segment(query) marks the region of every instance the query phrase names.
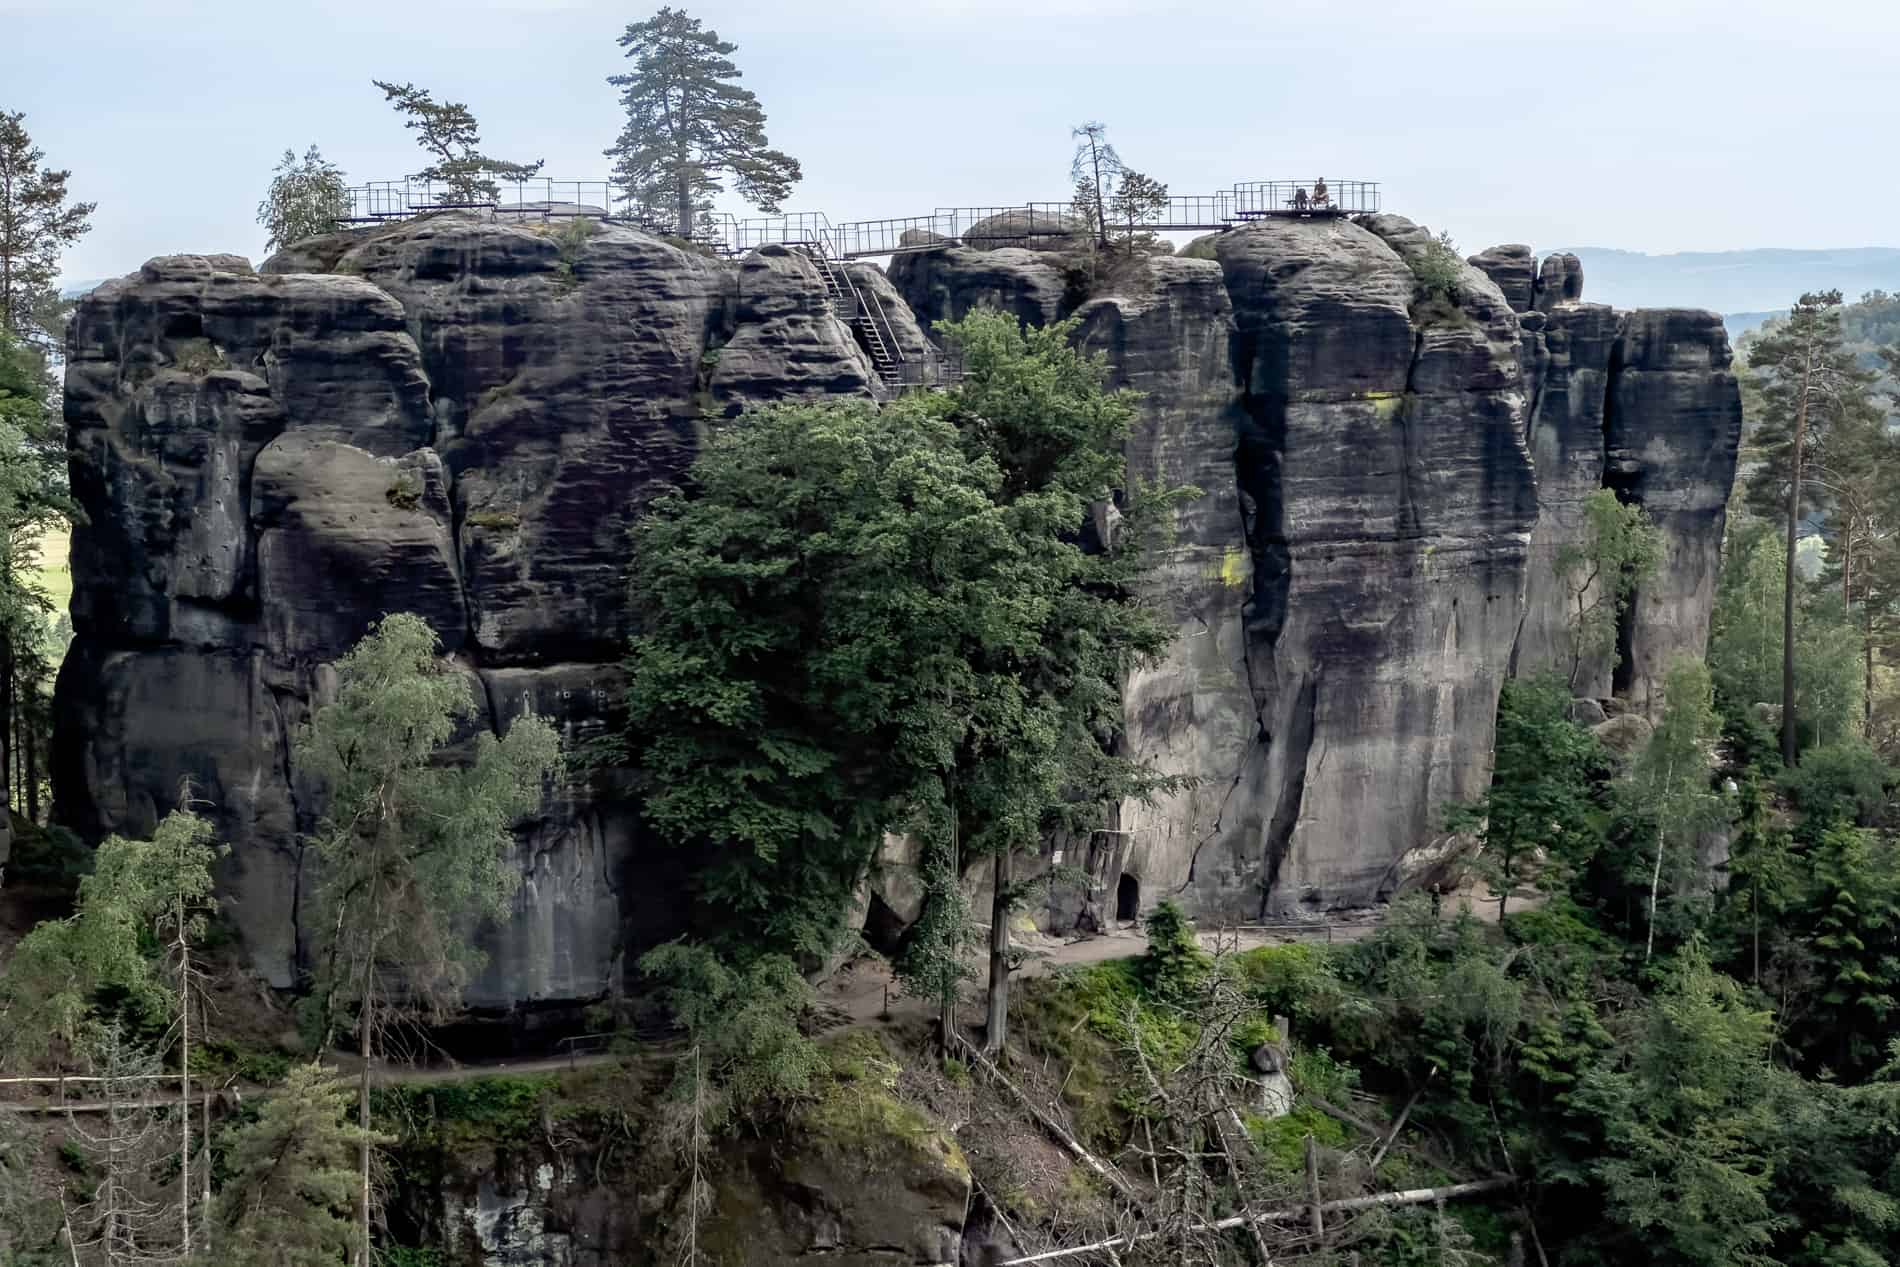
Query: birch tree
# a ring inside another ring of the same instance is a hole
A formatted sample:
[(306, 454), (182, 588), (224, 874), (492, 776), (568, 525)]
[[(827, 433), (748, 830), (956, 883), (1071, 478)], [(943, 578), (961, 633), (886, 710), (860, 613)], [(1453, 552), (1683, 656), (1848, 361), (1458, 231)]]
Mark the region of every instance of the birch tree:
[(297, 741), (298, 762), (324, 785), (328, 808), (310, 842), (319, 861), (320, 987), (333, 1028), (354, 1028), (359, 1058), (357, 1232), (352, 1258), (359, 1267), (370, 1263), (372, 1141), (369, 1112), (373, 1068), (391, 1024), (410, 1016), (442, 1017), (485, 959), (470, 938), (482, 919), (503, 917), (520, 877), (511, 861), (513, 824), (542, 805), (544, 782), (561, 764), (554, 729), (534, 715), (517, 717), (502, 736), (482, 732), (468, 761), (450, 764), (446, 750), (476, 709), (468, 679), (440, 657), (436, 635), (420, 617), (403, 612), (385, 617), (337, 666), (336, 694), (318, 707)]

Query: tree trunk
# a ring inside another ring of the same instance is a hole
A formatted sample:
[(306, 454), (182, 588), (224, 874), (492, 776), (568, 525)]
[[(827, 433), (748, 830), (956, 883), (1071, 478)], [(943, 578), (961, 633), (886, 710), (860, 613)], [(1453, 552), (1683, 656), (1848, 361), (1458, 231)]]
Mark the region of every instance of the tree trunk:
[(690, 240), (694, 229), (694, 211), (690, 176), (683, 165), (676, 174), (676, 191), (679, 237)]
[(373, 997), (366, 991), (359, 1020), (359, 1056), (361, 1060), (359, 1087), (359, 1125), (361, 1132), (359, 1143), (359, 1184), (355, 1199), (357, 1223), (357, 1241), (354, 1258), (355, 1267), (371, 1267), (371, 1152), (370, 1133), (371, 1041), (373, 1022)]
[[(1656, 856), (1652, 871), (1649, 899), (1644, 962), (1648, 962), (1652, 955), (1659, 889), (1665, 839), (1662, 815), (1659, 814), (1656, 832)], [(1673, 778), (1673, 763), (1665, 769), (1665, 788)]]
[(1870, 613), (1866, 620), (1866, 628), (1863, 641), (1863, 737), (1871, 740), (1874, 693), (1874, 624)]
[(1009, 901), (1011, 851), (1006, 848), (998, 851), (994, 857), (992, 914), (989, 944), (989, 965), (985, 1049), (991, 1056), (1001, 1056), (1006, 1039), (1009, 980)]
[(182, 900), (177, 903), (175, 914), (177, 925), (177, 949), (179, 957), (181, 1018), (180, 1049), (181, 1082), (179, 1112), (181, 1130), (180, 1187), (181, 1240), (185, 1257), (189, 1258), (193, 1249), (190, 1209), (192, 1200), (191, 1181), (191, 1160), (192, 1142), (190, 1103), (190, 991), (191, 975), (189, 949), (185, 939), (186, 915)]
[[(32, 727), (28, 725), (23, 748), (24, 781), (28, 816), (30, 822), (37, 824), (41, 821), (41, 812), (39, 783), (38, 751)], [(1871, 666), (1869, 680), (1871, 684)]]
[(1793, 767), (1797, 761), (1794, 657), (1795, 653), (1794, 628), (1796, 569), (1803, 453), (1808, 407), (1808, 382), (1804, 379), (1792, 440), (1792, 455), (1787, 507), (1783, 618), (1781, 753), (1785, 765)]

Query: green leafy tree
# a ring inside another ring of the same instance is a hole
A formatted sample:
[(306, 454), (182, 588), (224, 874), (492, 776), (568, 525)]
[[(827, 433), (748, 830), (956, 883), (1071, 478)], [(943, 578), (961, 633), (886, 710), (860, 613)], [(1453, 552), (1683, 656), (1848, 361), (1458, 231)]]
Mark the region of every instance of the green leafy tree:
[(843, 912), (886, 832), (917, 827), (920, 813), (934, 839), (957, 841), (953, 872), (979, 857), (993, 860), (992, 1000), (1007, 1000), (1008, 913), (1028, 889), (1012, 881), (1009, 858), (1060, 825), (1097, 824), (1103, 803), (1151, 791), (1159, 782), (1103, 744), (1120, 726), (1120, 675), (1165, 646), (1171, 631), (1136, 595), (1161, 518), (1180, 491), (1131, 490), (1110, 548), (1091, 552), (1077, 538), (1092, 503), (1110, 500), (1125, 470), (1119, 447), (1134, 413), (1127, 399), (1103, 391), (1101, 365), (1074, 352), (1068, 326), (1024, 333), (1010, 318), (985, 313), (945, 329), (962, 350), (967, 376), (955, 397), (908, 398), (881, 410), (860, 402), (765, 409), (712, 439), (693, 468), (695, 496), (664, 499), (635, 532), (634, 598), (643, 623), (630, 655), (629, 731), (648, 791), (647, 821), (698, 858), (697, 888), (730, 945), (812, 955), (836, 940)]
[(274, 250), (305, 239), (335, 232), (340, 221), (350, 214), (350, 200), (344, 171), (323, 158), (318, 147), (312, 144), (300, 160), (287, 148), (275, 171), (269, 190), (257, 208), (257, 222), (267, 228), (267, 250)]
[(1111, 200), (1123, 172), (1122, 160), (1106, 136), (1106, 125), (1091, 120), (1072, 129), (1075, 146), (1071, 164), (1071, 179), (1075, 182), (1074, 211), (1094, 237), (1097, 245), (1105, 249), (1108, 244), (1108, 227), (1112, 219)]
[(1786, 529), (1782, 613), (1781, 742), (1783, 762), (1792, 766), (1798, 758), (1795, 628), (1797, 578), (1796, 557), (1804, 516), (1827, 505), (1823, 484), (1807, 477), (1811, 451), (1823, 449), (1832, 430), (1849, 427), (1872, 411), (1872, 377), (1843, 345), (1839, 291), (1802, 294), (1785, 324), (1765, 333), (1751, 348), (1749, 366), (1762, 408), (1753, 439), (1761, 464), (1749, 481), (1750, 502), (1768, 517), (1780, 520)]
[[(1123, 446), (1136, 414), (1133, 396), (1104, 388), (1105, 362), (1075, 350), (1073, 320), (1031, 330), (1002, 314), (978, 312), (938, 328), (963, 359), (966, 378), (949, 403), (966, 447), (995, 463), (1003, 477), (999, 500), (1027, 566), (1013, 576), (1026, 600), (1010, 606), (1020, 620), (1016, 636), (975, 647), (970, 660), (979, 677), (967, 705), (970, 719), (954, 762), (954, 799), (970, 853), (993, 859), (986, 1042), (995, 1052), (1007, 1038), (1010, 915), (1044, 880), (1013, 881), (1013, 858), (1057, 830), (1084, 831), (1099, 827), (1105, 806), (1187, 787), (1189, 780), (1159, 775), (1143, 762), (1116, 753), (1113, 741), (1123, 727), (1120, 685), (1135, 668), (1159, 658), (1173, 638), (1173, 627), (1142, 593), (1142, 583), (1170, 532), (1174, 507), (1199, 493), (1191, 487), (1125, 487)], [(1094, 504), (1116, 511), (1099, 549), (1086, 549), (1076, 531)]]
[(1605, 662), (1614, 669), (1620, 620), (1628, 608), (1638, 587), (1654, 574), (1662, 559), (1662, 539), (1642, 507), (1621, 502), (1612, 490), (1601, 489), (1585, 500), (1585, 523), (1581, 542), (1564, 544), (1556, 553), (1554, 567), (1565, 588), (1571, 664), (1568, 680), (1573, 691), (1581, 688), (1586, 669)]
[[(5, 1030), (16, 1056), (36, 1058), (54, 1038), (77, 1046), (97, 1029), (101, 993), (110, 991), (130, 1018), (145, 1026), (188, 1020), (194, 973), (190, 947), (203, 938), (205, 915), (212, 905), (212, 863), (225, 850), (214, 842), (212, 825), (186, 808), (167, 814), (149, 841), (110, 836), (95, 851), (93, 873), (81, 879), (72, 916), (39, 924), (16, 946), (0, 981)], [(156, 956), (146, 950), (153, 944), (163, 948)]]
[(668, 6), (644, 22), (630, 24), (618, 41), (636, 67), (607, 81), (619, 90), (627, 119), (615, 144), (604, 153), (615, 161), (615, 176), (639, 205), (650, 208), (671, 204), (680, 237), (691, 237), (698, 214), (729, 177), (738, 193), (754, 206), (775, 213), (803, 174), (796, 159), (768, 145), (765, 114), (756, 96), (736, 82), (742, 75), (730, 56), (738, 48), (685, 12)]
[(444, 751), (476, 708), (468, 680), (440, 657), (435, 632), (416, 614), (387, 615), (336, 665), (336, 694), (317, 708), (297, 739), (296, 758), (326, 792), (325, 813), (310, 841), (320, 865), (317, 893), (321, 993), (334, 1027), (353, 1004), (360, 1071), (357, 1267), (369, 1264), (370, 1175), (369, 1108), (373, 1063), (388, 1025), (410, 1014), (443, 1015), (484, 960), (469, 936), (481, 919), (503, 917), (520, 875), (511, 862), (514, 823), (542, 805), (544, 780), (560, 768), (559, 739), (547, 722), (528, 714), (515, 719), (502, 737), (482, 732), (469, 761), (450, 764)]
[(695, 851), (697, 894), (726, 949), (820, 956), (837, 940), (843, 910), (889, 828), (913, 824), (919, 806), (939, 806), (946, 838), (950, 803), (941, 790), (970, 721), (969, 702), (981, 685), (969, 659), (971, 646), (997, 642), (1025, 652), (1033, 632), (1017, 614), (1025, 549), (998, 503), (1003, 476), (992, 460), (963, 452), (958, 432), (938, 403), (909, 397), (880, 410), (864, 402), (782, 406), (756, 412), (712, 437), (692, 469), (693, 496), (662, 499), (635, 530), (633, 594), (643, 630), (631, 643), (628, 702), (634, 758), (644, 774), (646, 820), (664, 837)]
[(1602, 814), (1595, 802), (1594, 783), (1605, 764), (1605, 754), (1595, 738), (1567, 718), (1570, 690), (1553, 675), (1506, 682), (1500, 696), (1491, 785), (1478, 802), (1447, 806), (1447, 828), (1476, 837), (1482, 847), (1475, 866), (1498, 896), (1500, 919), (1506, 913), (1509, 896), (1529, 879), (1535, 863), (1541, 880), (1549, 888), (1586, 859), (1603, 837)]
[(372, 80), (403, 119), (405, 128), (415, 132), (418, 146), (434, 160), (413, 177), (446, 186), (437, 201), (447, 204), (478, 204), (495, 202), (499, 196), (499, 181), (519, 181), (531, 178), (542, 170), (544, 159), (528, 164), (491, 158), (480, 153), (480, 126), (464, 103), (435, 101), (431, 92), (409, 84)]
[(362, 1144), (386, 1144), (387, 1138), (363, 1136), (361, 1128), (345, 1121), (353, 1091), (317, 1063), (294, 1067), (284, 1085), (264, 1099), (255, 1119), (237, 1127), (224, 1141), (225, 1177), (216, 1204), (215, 1262), (247, 1267), (334, 1267), (349, 1256), (353, 1239), (351, 1212), (356, 1187), (355, 1156)]
[(1665, 678), (1663, 715), (1631, 771), (1625, 794), (1651, 828), (1645, 961), (1653, 954), (1660, 896), (1667, 869), (1672, 895), (1687, 900), (1699, 870), (1697, 850), (1703, 835), (1726, 825), (1730, 814), (1720, 795), (1711, 788), (1710, 752), (1721, 734), (1709, 671), (1699, 660), (1685, 657), (1671, 666)]
[(47, 340), (45, 320), (49, 297), (55, 295), (61, 253), (91, 229), (90, 218), (97, 204), (71, 201), (66, 187), (71, 172), (43, 167), (44, 152), (35, 146), (25, 128), (23, 113), (0, 111), (0, 333), (19, 338)]

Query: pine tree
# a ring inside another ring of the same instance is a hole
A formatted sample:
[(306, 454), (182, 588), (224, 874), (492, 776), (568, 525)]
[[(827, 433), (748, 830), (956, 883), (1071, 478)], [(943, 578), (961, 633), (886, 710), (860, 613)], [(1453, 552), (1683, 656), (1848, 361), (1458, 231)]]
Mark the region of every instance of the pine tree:
[(1750, 501), (1765, 517), (1782, 520), (1785, 528), (1781, 743), (1783, 762), (1792, 766), (1798, 758), (1795, 663), (1796, 555), (1803, 517), (1828, 505), (1825, 487), (1807, 477), (1811, 452), (1824, 446), (1831, 430), (1866, 416), (1872, 408), (1872, 377), (1843, 345), (1839, 291), (1802, 294), (1786, 322), (1768, 328), (1752, 347), (1749, 366), (1763, 406), (1754, 441), (1762, 462), (1749, 484)]
[(1727, 823), (1727, 809), (1710, 785), (1710, 751), (1722, 731), (1713, 705), (1713, 690), (1708, 670), (1700, 661), (1685, 657), (1671, 666), (1665, 680), (1663, 716), (1633, 768), (1627, 794), (1640, 814), (1652, 824), (1653, 838), (1648, 879), (1648, 925), (1644, 955), (1646, 961), (1653, 953), (1659, 905), (1666, 872), (1677, 880), (1668, 887), (1680, 896), (1694, 870), (1694, 851), (1702, 834)]
[(91, 229), (90, 217), (97, 204), (70, 202), (67, 187), (71, 172), (42, 167), (43, 151), (34, 146), (24, 126), (24, 113), (0, 111), (0, 333), (45, 342), (48, 334), (41, 316), (55, 288), (61, 253)]
[(728, 56), (738, 49), (682, 10), (665, 7), (647, 21), (628, 25), (618, 42), (636, 64), (633, 71), (609, 77), (628, 116), (616, 143), (604, 153), (615, 161), (615, 177), (638, 207), (671, 206), (679, 236), (691, 237), (697, 217), (729, 176), (739, 195), (764, 211), (776, 212), (802, 175), (798, 160), (768, 145), (764, 113), (755, 95), (735, 82), (742, 74)]
[(1122, 161), (1114, 148), (1106, 139), (1106, 125), (1091, 120), (1071, 129), (1076, 143), (1071, 165), (1071, 175), (1076, 191), (1073, 203), (1078, 216), (1094, 234), (1098, 245), (1104, 249), (1108, 244), (1107, 232), (1111, 217), (1110, 201), (1123, 170)]
[(399, 114), (405, 116), (405, 128), (417, 132), (417, 144), (435, 160), (412, 178), (445, 184), (446, 188), (437, 201), (452, 205), (493, 203), (499, 198), (498, 180), (520, 181), (533, 177), (543, 168), (545, 159), (527, 164), (492, 158), (479, 153), (480, 133), (477, 121), (465, 103), (435, 101), (431, 92), (412, 85), (372, 80)]
[(334, 232), (340, 220), (349, 215), (350, 199), (343, 171), (323, 158), (317, 146), (312, 144), (300, 161), (290, 149), (285, 150), (266, 195), (257, 208), (257, 222), (268, 228), (266, 250), (274, 250), (305, 239)]
[(1143, 232), (1142, 226), (1165, 212), (1169, 204), (1168, 186), (1142, 173), (1124, 167), (1108, 208), (1116, 222), (1126, 233), (1125, 247), (1132, 256), (1139, 245), (1153, 236)]
[(475, 708), (468, 680), (439, 658), (437, 636), (419, 616), (400, 612), (386, 617), (337, 664), (337, 693), (317, 709), (297, 740), (298, 763), (327, 790), (327, 810), (310, 841), (320, 862), (321, 988), (335, 1025), (343, 1008), (353, 1005), (360, 1060), (357, 1267), (368, 1267), (371, 1206), (369, 1112), (372, 1067), (390, 1023), (413, 1011), (439, 1016), (455, 1003), (482, 958), (468, 937), (478, 920), (504, 915), (520, 875), (510, 863), (514, 822), (542, 805), (542, 781), (560, 766), (558, 739), (549, 724), (531, 715), (516, 718), (503, 738), (482, 733), (469, 763), (450, 766), (437, 758)]
[(347, 1257), (352, 1244), (351, 1209), (356, 1186), (354, 1158), (360, 1145), (387, 1143), (380, 1137), (365, 1138), (360, 1127), (347, 1124), (346, 1114), (352, 1091), (321, 1065), (313, 1063), (292, 1070), (285, 1084), (264, 1101), (256, 1119), (236, 1129), (226, 1141), (226, 1178), (217, 1200), (218, 1261), (237, 1267), (333, 1267)]

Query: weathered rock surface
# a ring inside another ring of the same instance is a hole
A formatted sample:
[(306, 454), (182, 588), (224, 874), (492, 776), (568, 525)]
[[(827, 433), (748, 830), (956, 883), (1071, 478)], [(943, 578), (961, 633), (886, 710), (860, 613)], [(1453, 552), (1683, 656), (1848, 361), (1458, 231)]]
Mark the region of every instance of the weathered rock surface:
[(1251, 675), (1261, 721), (1256, 760), (1242, 789), (1253, 823), (1249, 849), (1228, 865), (1257, 876), (1258, 908), (1268, 913), (1367, 900), (1398, 887), (1403, 853), (1433, 836), (1441, 805), (1480, 793), (1488, 776), (1492, 716), (1520, 616), (1526, 555), (1536, 512), (1535, 481), (1522, 431), (1525, 412), (1515, 317), (1489, 278), (1467, 266), (1460, 321), (1415, 326), (1410, 316), (1415, 281), (1402, 253), (1420, 251), (1430, 235), (1397, 217), (1376, 217), (1366, 227), (1271, 222), (1226, 236), (1216, 245), (1236, 314), (1244, 422), (1237, 463), (1255, 570), (1247, 617)]
[[(70, 333), (67, 396), (74, 487), (90, 521), (74, 537), (76, 641), (58, 687), (60, 813), (87, 833), (148, 830), (189, 774), (235, 848), (223, 877), (235, 917), (264, 976), (289, 985), (308, 946), (302, 922), (316, 878), (296, 842), (322, 808), (295, 768), (292, 742), (338, 655), (388, 610), (420, 611), (470, 679), (482, 727), (500, 728), (531, 708), (577, 744), (609, 727), (619, 694), (629, 525), (651, 499), (679, 481), (705, 426), (760, 402), (877, 394), (871, 363), (832, 311), (811, 260), (776, 248), (723, 264), (625, 228), (601, 227), (579, 244), (535, 226), (450, 214), (300, 244), (255, 271), (234, 256), (169, 256), (85, 299)], [(1624, 669), (1583, 665), (1573, 693), (1649, 708), (1671, 657), (1703, 646), (1740, 416), (1725, 336), (1711, 313), (1617, 313), (1580, 301), (1580, 270), (1548, 260), (1526, 299), (1529, 252), (1498, 247), (1464, 269), (1457, 310), (1418, 304), (1410, 266), (1432, 235), (1398, 216), (1360, 221), (1273, 221), (1212, 236), (1194, 256), (1154, 258), (1087, 303), (1048, 253), (948, 245), (850, 269), (906, 356), (930, 357), (929, 324), (989, 305), (1038, 325), (1077, 313), (1078, 338), (1144, 399), (1127, 455), (1130, 477), (1198, 485), (1154, 584), (1182, 634), (1165, 659), (1127, 684), (1127, 747), (1199, 785), (1151, 808), (1124, 806), (1082, 843), (1096, 887), (1050, 910), (1106, 919), (1125, 876), (1141, 906), (1177, 890), (1205, 913), (1247, 917), (1375, 900), (1440, 855), (1439, 807), (1483, 790), (1502, 676), (1568, 666), (1554, 552), (1577, 537), (1583, 498), (1604, 485), (1647, 507), (1665, 532), (1670, 556), (1626, 623)], [(517, 836), (522, 889), (470, 999), (495, 1008), (600, 995), (629, 956), (677, 927), (683, 883), (669, 852), (647, 846), (624, 774), (576, 774)], [(892, 942), (916, 909), (915, 878), (869, 891), (864, 908)]]
[[(1157, 258), (1119, 294), (1093, 300), (1078, 310), (1080, 346), (1108, 357), (1115, 385), (1145, 393), (1141, 420), (1127, 447), (1129, 478), (1151, 484), (1196, 486), (1203, 494), (1177, 514), (1175, 538), (1153, 577), (1154, 595), (1182, 632), (1161, 663), (1133, 674), (1126, 687), (1127, 749), (1164, 772), (1200, 778), (1200, 785), (1146, 807), (1132, 803), (1122, 809), (1117, 827), (1092, 838), (1088, 866), (1098, 885), (1090, 917), (1104, 925), (1121, 876), (1130, 876), (1154, 899), (1179, 886), (1204, 848), (1209, 859), (1246, 853), (1247, 815), (1232, 794), (1251, 760), (1258, 723), (1248, 680), (1243, 598), (1252, 585), (1252, 556), (1247, 544), (1233, 462), (1239, 414), (1232, 361), (1233, 312), (1219, 264), (1206, 259)], [(1227, 870), (1227, 881), (1244, 885), (1250, 881)]]
[[(806, 258), (774, 249), (726, 266), (628, 229), (600, 226), (578, 249), (539, 227), (451, 214), (301, 244), (256, 271), (235, 256), (169, 256), (97, 291), (80, 306), (70, 335), (67, 403), (75, 491), (88, 515), (75, 537), (75, 645), (61, 678), (56, 762), (62, 815), (86, 832), (145, 831), (176, 803), (180, 777), (190, 775), (234, 849), (224, 868), (231, 911), (263, 976), (281, 987), (295, 980), (314, 875), (296, 845), (322, 808), (296, 773), (292, 741), (333, 661), (387, 611), (420, 612), (467, 671), (483, 726), (500, 728), (528, 708), (558, 722), (570, 747), (603, 730), (618, 701), (629, 524), (648, 499), (680, 478), (707, 416), (770, 400), (869, 392), (871, 365), (825, 302), (822, 281)], [(680, 884), (661, 850), (643, 850), (628, 789), (611, 775), (574, 775), (518, 837), (522, 882), (513, 919), (489, 935), (490, 966), (469, 997), (482, 1007), (591, 998), (607, 990), (635, 930), (648, 941), (677, 926)]]
[(926, 329), (936, 321), (959, 319), (980, 306), (1010, 313), (1027, 324), (1046, 324), (1066, 315), (1064, 275), (1041, 254), (1013, 247), (983, 252), (957, 246), (937, 250), (906, 253), (892, 257), (888, 279)]
[(967, 248), (981, 250), (1004, 249), (1022, 249), (1034, 251), (1058, 251), (1068, 249), (1082, 230), (1082, 222), (1073, 216), (1043, 209), (1013, 208), (977, 221), (962, 233), (962, 242)]
[(1660, 709), (1662, 685), (1672, 661), (1684, 654), (1700, 656), (1706, 648), (1728, 501), (1737, 463), (1742, 419), (1739, 391), (1726, 332), (1719, 316), (1703, 310), (1666, 309), (1637, 311), (1624, 319), (1606, 425), (1606, 482), (1622, 496), (1643, 506), (1663, 535), (1664, 557), (1654, 577), (1638, 587), (1623, 637), (1623, 662), (1616, 671), (1618, 692), (1652, 715)]
[(1492, 247), (1469, 258), (1467, 262), (1484, 272), (1496, 286), (1514, 311), (1521, 313), (1532, 311), (1536, 276), (1536, 260), (1531, 248), (1523, 244), (1507, 244)]

